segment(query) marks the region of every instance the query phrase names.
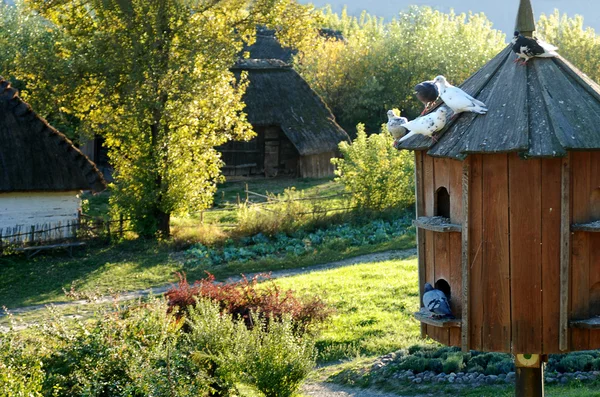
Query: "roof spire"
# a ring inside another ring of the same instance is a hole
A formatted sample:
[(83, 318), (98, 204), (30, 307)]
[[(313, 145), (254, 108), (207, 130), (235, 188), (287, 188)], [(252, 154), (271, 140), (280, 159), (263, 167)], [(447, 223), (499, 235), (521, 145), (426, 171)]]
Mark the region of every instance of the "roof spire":
[(535, 29), (535, 23), (533, 9), (531, 4), (531, 0), (520, 0), (519, 10), (517, 15), (515, 29), (525, 36), (531, 37)]

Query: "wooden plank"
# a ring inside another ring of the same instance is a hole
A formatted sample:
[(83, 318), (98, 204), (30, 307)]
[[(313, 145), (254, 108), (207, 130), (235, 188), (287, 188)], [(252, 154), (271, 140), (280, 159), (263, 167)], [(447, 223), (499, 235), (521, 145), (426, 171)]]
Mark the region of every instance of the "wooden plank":
[(541, 160), (521, 160), (517, 153), (508, 154), (509, 170), (509, 190), (510, 254), (510, 292), (512, 339), (512, 352), (520, 354), (542, 354), (542, 303), (541, 228)]
[(572, 257), (571, 286), (572, 290), (571, 297), (572, 301), (571, 306), (571, 318), (575, 320), (590, 318), (589, 307), (589, 282), (590, 260), (590, 253), (589, 234), (584, 232), (576, 232), (572, 238)]
[(434, 171), (433, 158), (423, 154), (423, 195), (424, 207), (425, 211), (422, 215), (431, 217), (435, 216), (434, 209), (434, 196), (435, 192), (434, 183), (435, 183), (434, 176)]
[(600, 221), (594, 221), (594, 222), (575, 224), (571, 225), (571, 231), (575, 232), (579, 232), (600, 233)]
[(570, 154), (561, 160), (561, 201), (560, 262), (560, 309), (559, 350), (566, 351), (569, 345), (568, 330), (569, 306), (570, 265), (571, 255), (570, 248), (571, 236), (570, 232), (571, 212), (570, 158)]
[(542, 312), (543, 321), (542, 344), (544, 353), (559, 353), (560, 307), (560, 257), (561, 225), (561, 159), (542, 159), (542, 191), (541, 195), (542, 229)]
[(586, 223), (590, 222), (590, 211), (591, 177), (590, 173), (591, 169), (591, 158), (589, 152), (581, 152), (577, 153), (571, 153), (571, 167), (572, 189), (573, 193), (572, 200), (572, 223), (577, 224)]
[(462, 321), (463, 325), (461, 329), (461, 346), (463, 351), (466, 352), (469, 350), (469, 315), (470, 311), (469, 298), (470, 263), (469, 262), (469, 238), (470, 234), (469, 227), (470, 223), (469, 218), (469, 208), (470, 204), (469, 195), (469, 189), (470, 167), (471, 158), (467, 158), (463, 163), (462, 180), (462, 223), (463, 231), (461, 235), (461, 292), (462, 296), (461, 303), (461, 307)]
[(462, 325), (461, 328), (450, 328), (449, 333), (449, 346), (457, 347), (461, 347), (462, 345), (461, 334), (462, 336)]
[[(418, 218), (424, 215), (423, 181), (423, 152), (419, 151), (415, 151), (415, 191), (416, 201), (415, 206), (416, 214), (415, 218)], [(417, 227), (416, 234), (418, 257), (419, 296), (420, 303), (424, 292), (424, 285), (426, 281), (425, 256), (425, 232)], [(421, 336), (423, 339), (426, 335), (426, 326), (422, 324), (421, 327)]]
[(450, 277), (448, 281), (452, 290), (451, 308), (454, 315), (459, 319), (462, 315), (462, 297), (463, 293), (462, 276), (462, 234), (456, 233), (448, 233), (449, 243), (449, 249)]
[(483, 201), (484, 205), (483, 228), (483, 237), (485, 248), (483, 255), (483, 283), (479, 285), (472, 283), (473, 292), (472, 299), (480, 299), (484, 302), (483, 325), (483, 351), (511, 352), (510, 279), (509, 232), (509, 223), (508, 208), (509, 204), (508, 189), (508, 158), (506, 154), (486, 155), (483, 162)]
[(570, 350), (573, 351), (589, 350), (590, 330), (586, 329), (576, 328), (570, 328), (570, 333), (569, 331), (571, 341), (571, 345)]
[(432, 327), (438, 328), (461, 327), (461, 321), (457, 319), (446, 319), (448, 318), (440, 319), (436, 319), (432, 317), (428, 314), (423, 311), (418, 312), (414, 313), (415, 318), (419, 321), (426, 324), (433, 326)]
[(570, 327), (572, 328), (589, 329), (600, 329), (600, 317), (591, 317), (593, 318), (579, 320), (575, 320), (570, 322)]
[(588, 349), (592, 350), (593, 349), (599, 349), (600, 347), (600, 329), (591, 329), (589, 332), (589, 342)]
[[(431, 231), (424, 231), (425, 239), (425, 280), (433, 286), (435, 283), (435, 238), (435, 233)], [(431, 338), (435, 329), (430, 326), (426, 326), (426, 332)], [(421, 301), (421, 308), (422, 306), (422, 299)]]
[(589, 313), (591, 317), (600, 316), (600, 234), (596, 233), (588, 233), (590, 254), (589, 255)]
[(448, 233), (435, 233), (435, 280), (436, 284), (439, 280), (445, 280), (450, 286), (450, 242)]
[(462, 184), (463, 166), (463, 162), (452, 160), (447, 161), (449, 173), (449, 192), (451, 200), (450, 203), (450, 219), (452, 223), (461, 224), (463, 219), (462, 208)]
[(462, 231), (461, 225), (448, 223), (450, 220), (446, 218), (440, 217), (419, 217), (419, 219), (413, 220), (412, 224), (417, 228), (441, 233), (458, 232)]
[(449, 184), (449, 180), (448, 159), (442, 158), (433, 158), (435, 171), (434, 170), (435, 184), (435, 192), (442, 187), (446, 188), (447, 191), (450, 192)]
[(483, 324), (484, 320), (483, 316), (484, 304), (483, 299), (476, 293), (480, 291), (484, 281), (483, 276), (483, 258), (485, 254), (485, 246), (483, 238), (483, 155), (468, 156), (471, 160), (470, 167), (468, 200), (469, 204), (467, 210), (469, 214), (468, 257), (468, 281), (468, 298), (466, 301), (468, 305), (468, 326), (466, 332), (469, 332), (469, 343), (468, 348), (474, 350), (483, 350)]

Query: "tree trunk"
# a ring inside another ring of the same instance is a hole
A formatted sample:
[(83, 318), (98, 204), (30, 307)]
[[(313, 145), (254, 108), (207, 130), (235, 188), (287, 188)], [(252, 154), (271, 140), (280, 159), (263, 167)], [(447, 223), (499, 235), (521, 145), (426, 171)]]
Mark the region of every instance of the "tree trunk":
[(162, 211), (158, 210), (155, 213), (155, 218), (157, 222), (158, 232), (161, 237), (165, 238), (170, 236), (170, 213), (166, 213)]

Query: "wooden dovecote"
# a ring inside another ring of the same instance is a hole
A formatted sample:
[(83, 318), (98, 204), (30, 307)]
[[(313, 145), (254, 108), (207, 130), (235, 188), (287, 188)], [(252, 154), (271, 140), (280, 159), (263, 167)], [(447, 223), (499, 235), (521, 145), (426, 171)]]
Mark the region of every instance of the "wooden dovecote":
[[(444, 344), (475, 350), (539, 355), (600, 348), (600, 87), (562, 57), (530, 60), (526, 67), (513, 64), (515, 56), (510, 45), (462, 84), (461, 88), (489, 106), (487, 115), (464, 113), (448, 123), (436, 144), (428, 137), (416, 136), (403, 142), (399, 148), (415, 151), (419, 269), (421, 290), (425, 281), (448, 291), (452, 310), (461, 322), (457, 325), (422, 322), (422, 333)], [(530, 1), (522, 1), (516, 27), (523, 32), (533, 32), (534, 28)], [(448, 213), (439, 203), (446, 203), (445, 192), (449, 202)]]

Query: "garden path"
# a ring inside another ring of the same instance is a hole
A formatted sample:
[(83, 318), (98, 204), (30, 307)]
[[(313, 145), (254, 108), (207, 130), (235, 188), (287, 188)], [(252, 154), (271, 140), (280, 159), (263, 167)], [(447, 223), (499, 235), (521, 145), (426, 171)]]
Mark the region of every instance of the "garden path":
[[(395, 259), (405, 259), (416, 255), (416, 248), (404, 250), (393, 250), (370, 254), (363, 255), (334, 262), (295, 269), (290, 269), (271, 272), (270, 275), (273, 279), (293, 276), (295, 275), (349, 266), (357, 264), (379, 262)], [(84, 305), (97, 304), (126, 301), (145, 297), (151, 295), (162, 295), (170, 289), (173, 284), (168, 284), (162, 286), (141, 290), (124, 292), (117, 295), (111, 295), (96, 297), (90, 300), (77, 300), (66, 302), (60, 302), (29, 306), (18, 308), (10, 309), (10, 313), (17, 316), (26, 313), (42, 309), (49, 305), (63, 308)], [(231, 277), (226, 280), (232, 282), (242, 280), (241, 276)], [(255, 275), (260, 273), (246, 274), (246, 278), (251, 278)], [(0, 318), (7, 314), (0, 310)], [(5, 331), (4, 327), (0, 326), (0, 332)]]

